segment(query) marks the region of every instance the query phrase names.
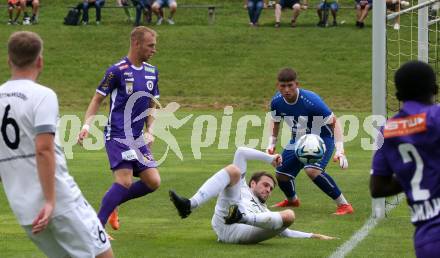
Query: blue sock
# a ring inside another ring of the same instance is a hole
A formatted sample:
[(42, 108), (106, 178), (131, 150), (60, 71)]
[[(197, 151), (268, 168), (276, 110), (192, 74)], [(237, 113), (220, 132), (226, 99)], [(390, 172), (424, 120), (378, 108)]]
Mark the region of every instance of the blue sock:
[(146, 195), (149, 193), (153, 192), (154, 190), (151, 189), (145, 184), (140, 180), (136, 181), (138, 182), (133, 183), (129, 189), (128, 188), (128, 193), (122, 201), (121, 199), (121, 204), (129, 200), (141, 197)]
[(296, 195), (294, 180), (293, 178), (292, 178), (287, 181), (283, 181), (277, 180), (280, 188), (284, 193), (288, 200), (289, 199), (293, 199)]
[(337, 198), (341, 195), (341, 191), (340, 190), (331, 176), (324, 172), (323, 172), (312, 181), (319, 187), (319, 188), (331, 198), (333, 199), (333, 200)]

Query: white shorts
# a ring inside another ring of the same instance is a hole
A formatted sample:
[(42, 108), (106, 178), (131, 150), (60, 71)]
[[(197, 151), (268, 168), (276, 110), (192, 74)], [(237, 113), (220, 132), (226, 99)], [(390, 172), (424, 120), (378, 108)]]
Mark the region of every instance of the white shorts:
[(220, 242), (238, 244), (255, 244), (272, 238), (278, 235), (287, 228), (283, 227), (277, 230), (265, 229), (253, 226), (238, 223), (230, 225), (224, 224), (224, 219), (218, 216), (214, 215), (212, 219), (212, 226), (217, 235), (219, 243)]
[(47, 228), (43, 231), (37, 234), (33, 234), (31, 225), (22, 226), (31, 240), (43, 251), (46, 256), (55, 258), (66, 257), (79, 258), (94, 257), (108, 250), (111, 246), (106, 233), (99, 220), (94, 210), (86, 200), (81, 196), (75, 203), (73, 208), (63, 214), (52, 218)]

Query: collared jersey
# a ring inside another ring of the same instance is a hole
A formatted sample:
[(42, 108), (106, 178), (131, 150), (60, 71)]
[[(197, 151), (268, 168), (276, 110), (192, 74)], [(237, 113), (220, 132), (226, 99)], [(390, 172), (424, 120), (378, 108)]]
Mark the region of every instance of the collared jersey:
[(404, 103), (401, 109), (393, 118), (389, 119), (382, 130), (384, 138), (383, 145), (376, 152), (373, 158), (372, 165), (372, 175), (381, 176), (390, 176), (395, 175), (403, 189), (407, 197), (407, 202), (410, 207), (411, 213), (411, 221), (417, 227), (415, 237), (415, 244), (418, 246), (430, 241), (440, 240), (440, 119), (440, 105), (426, 105), (418, 102), (409, 101)]
[[(58, 102), (56, 94), (50, 89), (29, 80), (11, 80), (0, 86), (0, 175), (5, 193), (13, 212), (21, 225), (30, 225), (42, 207), (45, 201), (37, 170), (35, 147), (35, 137), (41, 133), (53, 133), (57, 132), (58, 112)], [(64, 155), (59, 143), (58, 135), (55, 135), (55, 185), (56, 203), (53, 217), (61, 214), (71, 208), (71, 204), (81, 195), (79, 188), (68, 172)]]
[(332, 116), (332, 112), (320, 97), (314, 92), (298, 88), (298, 97), (295, 103), (288, 103), (278, 91), (272, 99), (270, 107), (272, 118), (275, 122), (281, 122), (283, 119), (292, 130), (292, 138), (295, 138), (297, 134), (301, 135), (310, 133), (318, 135), (322, 137), (333, 137), (333, 132), (327, 123), (329, 122)]
[(126, 138), (127, 134), (136, 138), (142, 135), (142, 131), (147, 117), (146, 112), (150, 106), (152, 100), (159, 98), (158, 79), (158, 71), (156, 67), (144, 62), (141, 67), (135, 67), (126, 56), (120, 61), (113, 65), (107, 70), (103, 79), (96, 90), (96, 92), (104, 96), (110, 95), (110, 107), (108, 123), (105, 129), (106, 138)]

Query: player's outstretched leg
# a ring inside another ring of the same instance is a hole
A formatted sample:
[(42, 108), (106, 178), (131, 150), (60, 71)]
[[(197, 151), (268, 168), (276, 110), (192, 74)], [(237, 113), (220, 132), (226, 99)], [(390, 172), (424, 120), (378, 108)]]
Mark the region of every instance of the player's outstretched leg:
[(277, 173), (276, 177), (280, 188), (282, 190), (286, 197), (286, 199), (273, 205), (273, 207), (280, 207), (278, 208), (287, 207), (299, 207), (300, 205), (300, 201), (296, 194), (295, 187), (295, 182), (293, 177)]
[(191, 212), (191, 204), (190, 200), (184, 197), (179, 196), (175, 191), (171, 190), (169, 192), (170, 201), (171, 200), (178, 211), (180, 217), (183, 219), (189, 216)]

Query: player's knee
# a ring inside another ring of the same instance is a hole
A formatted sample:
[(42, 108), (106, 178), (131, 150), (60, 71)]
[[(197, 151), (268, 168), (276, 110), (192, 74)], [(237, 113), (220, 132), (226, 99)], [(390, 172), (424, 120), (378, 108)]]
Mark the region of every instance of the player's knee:
[(283, 226), (287, 227), (291, 225), (294, 221), (295, 219), (295, 215), (293, 211), (293, 210), (288, 209), (281, 212), (282, 222), (283, 220)]
[(313, 180), (323, 172), (317, 169), (311, 168), (306, 168), (305, 171), (308, 176), (311, 180)]
[(236, 166), (232, 164), (231, 164), (226, 167), (225, 168), (230, 177), (230, 183), (231, 185), (235, 184), (239, 181), (241, 176), (241, 172), (239, 168)]
[(147, 181), (149, 182), (143, 182), (153, 191), (154, 191), (158, 189), (160, 187), (161, 181), (160, 177), (155, 177), (149, 180)]
[(293, 9), (296, 10), (301, 10), (301, 8), (300, 4), (295, 4), (294, 6), (293, 4)]

